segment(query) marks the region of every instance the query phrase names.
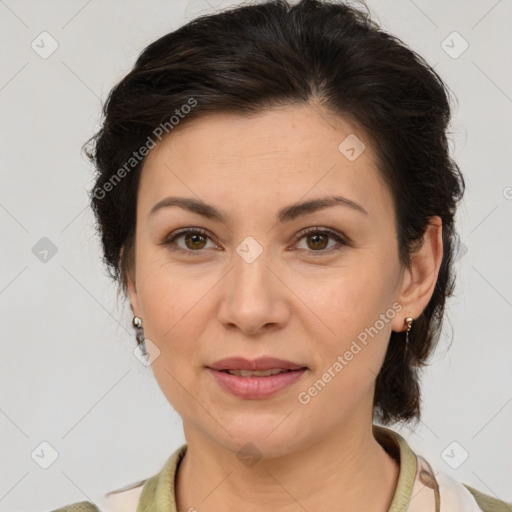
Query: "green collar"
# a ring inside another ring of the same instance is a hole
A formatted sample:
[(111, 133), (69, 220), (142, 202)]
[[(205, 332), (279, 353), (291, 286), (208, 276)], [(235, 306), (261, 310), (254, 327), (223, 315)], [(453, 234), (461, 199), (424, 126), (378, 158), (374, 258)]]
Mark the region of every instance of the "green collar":
[[(404, 438), (397, 433), (385, 427), (373, 425), (373, 432), (377, 440), (391, 456), (400, 461), (400, 471), (396, 489), (388, 512), (397, 512), (406, 510), (410, 500), (414, 483), (417, 467), (417, 462), (415, 454), (408, 445)], [(138, 503), (137, 512), (177, 512), (175, 498), (175, 479), (178, 467), (187, 449), (187, 444), (183, 444), (170, 456), (160, 472), (148, 479), (145, 483)]]
[(417, 472), (417, 461), (416, 456), (409, 446), (404, 438), (392, 430), (378, 425), (373, 425), (373, 431), (374, 435), (377, 440), (389, 454), (399, 461), (400, 465), (399, 475), (394, 495), (391, 503), (388, 512), (402, 512), (408, 509)]

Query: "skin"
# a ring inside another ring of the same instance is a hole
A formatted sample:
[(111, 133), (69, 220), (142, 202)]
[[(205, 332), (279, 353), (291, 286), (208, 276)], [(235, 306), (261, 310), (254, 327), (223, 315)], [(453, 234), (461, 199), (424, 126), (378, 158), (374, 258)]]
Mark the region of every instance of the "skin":
[[(128, 278), (128, 292), (133, 312), (143, 319), (145, 336), (161, 351), (151, 366), (163, 394), (182, 418), (188, 449), (177, 474), (176, 493), (178, 510), (223, 511), (241, 509), (251, 511), (387, 510), (396, 488), (399, 465), (372, 436), (374, 382), (384, 359), (391, 331), (405, 331), (404, 317), (418, 318), (432, 297), (442, 257), (442, 219), (432, 217), (421, 248), (414, 256), (410, 270), (399, 265), (392, 196), (377, 171), (375, 154), (366, 135), (347, 121), (332, 116), (313, 105), (279, 107), (250, 118), (234, 114), (212, 114), (184, 124), (159, 143), (146, 158), (138, 190), (135, 265)], [(305, 364), (309, 369), (298, 382), (270, 398), (257, 400), (237, 398), (222, 389), (204, 366), (234, 354), (252, 359), (264, 354)], [(296, 396), (306, 390), (350, 347), (357, 336), (397, 302), (402, 308), (310, 403), (301, 405)], [(276, 221), (276, 212), (289, 204), (336, 194), (361, 204), (367, 215), (345, 206), (334, 206), (282, 223)], [(173, 206), (149, 215), (151, 207), (170, 195), (203, 200), (226, 213), (225, 224)], [(187, 241), (184, 235), (174, 241), (174, 246), (194, 255), (183, 254), (159, 243), (179, 228), (203, 227), (209, 236)], [(366, 150), (354, 161), (349, 161), (337, 147), (351, 133), (366, 143)], [(294, 240), (299, 231), (312, 227), (329, 228), (351, 241), (341, 247), (334, 238), (314, 239), (314, 233)], [(250, 264), (240, 257), (235, 248), (250, 235), (264, 251)], [(243, 465), (236, 453), (249, 441), (261, 452), (261, 459), (252, 466)]]

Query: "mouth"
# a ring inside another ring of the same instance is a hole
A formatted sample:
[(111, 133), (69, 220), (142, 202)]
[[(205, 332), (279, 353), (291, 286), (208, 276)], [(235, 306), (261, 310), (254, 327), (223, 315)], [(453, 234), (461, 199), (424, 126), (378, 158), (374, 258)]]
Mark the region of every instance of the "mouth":
[(305, 364), (272, 357), (261, 357), (251, 360), (240, 357), (229, 357), (218, 361), (206, 367), (222, 390), (242, 399), (265, 399), (273, 396), (296, 383), (309, 369)]
[[(250, 372), (257, 377), (259, 373), (264, 377), (282, 372), (291, 371), (307, 368), (305, 364), (277, 358), (273, 357), (261, 357), (251, 360), (241, 357), (234, 356), (222, 359), (212, 364), (208, 365), (209, 369), (220, 371)], [(235, 375), (247, 376), (251, 376), (251, 373), (235, 373)], [(273, 372), (269, 374), (260, 372)]]
[(228, 369), (218, 370), (207, 367), (207, 371), (213, 376), (214, 380), (219, 386), (221, 390), (235, 397), (247, 400), (249, 399), (256, 400), (268, 399), (295, 385), (308, 370), (307, 366), (295, 369), (271, 368), (264, 370)]
[(308, 369), (305, 366), (296, 370), (285, 369), (279, 368), (263, 370), (247, 370), (243, 369), (223, 370), (216, 370), (222, 372), (241, 377), (269, 377), (273, 375)]

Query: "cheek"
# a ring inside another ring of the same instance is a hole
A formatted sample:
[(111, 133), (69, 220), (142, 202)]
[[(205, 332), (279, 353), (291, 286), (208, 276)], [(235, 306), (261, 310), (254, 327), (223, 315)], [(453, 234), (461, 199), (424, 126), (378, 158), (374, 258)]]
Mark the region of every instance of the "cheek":
[(197, 292), (191, 292), (194, 286), (193, 282), (189, 284), (177, 279), (166, 277), (155, 272), (145, 278), (141, 301), (146, 319), (144, 333), (158, 348), (160, 352), (157, 358), (152, 362), (151, 367), (156, 381), (164, 395), (175, 410), (182, 414), (190, 407), (190, 393), (195, 393), (195, 382), (202, 363), (198, 358), (201, 354), (198, 340), (205, 337), (201, 335), (201, 306)]
[(382, 273), (369, 271), (369, 266), (361, 269), (353, 268), (341, 270), (338, 277), (332, 275), (327, 282), (305, 282), (301, 295), (307, 298), (307, 303), (314, 312), (318, 312), (319, 317), (331, 328), (332, 339), (347, 339), (355, 336), (366, 327), (372, 325), (379, 316), (387, 307), (386, 303), (387, 297), (385, 284), (382, 280)]
[(183, 268), (171, 267), (169, 261), (165, 261), (165, 252), (159, 250), (157, 254), (149, 250), (145, 253), (141, 250), (140, 258), (137, 262), (137, 291), (142, 314), (145, 322), (158, 345), (165, 345), (171, 340), (176, 338), (176, 333), (183, 329), (183, 325), (188, 325), (190, 321), (188, 316), (198, 302), (208, 292), (208, 279), (195, 279), (192, 272)]
[(331, 282), (326, 287), (325, 283), (316, 287), (310, 287), (307, 295), (312, 301), (311, 309), (319, 312), (319, 316), (329, 328), (325, 330), (326, 336), (317, 336), (311, 331), (320, 355), (318, 373), (322, 374), (334, 365), (340, 355), (342, 359), (343, 370), (335, 373), (344, 377), (332, 380), (337, 382), (333, 387), (341, 386), (347, 388), (368, 387), (376, 377), (386, 352), (394, 310), (389, 314), (391, 304), (385, 277), (380, 269), (362, 265), (361, 272), (353, 268), (343, 272), (343, 277)]

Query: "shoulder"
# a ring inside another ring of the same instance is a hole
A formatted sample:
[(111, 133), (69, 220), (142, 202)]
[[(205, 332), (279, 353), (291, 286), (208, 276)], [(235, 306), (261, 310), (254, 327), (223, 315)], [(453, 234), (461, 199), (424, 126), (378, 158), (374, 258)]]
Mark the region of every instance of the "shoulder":
[[(486, 494), (468, 485), (453, 478), (442, 471), (437, 471), (435, 474), (435, 479), (439, 487), (440, 497), (441, 511), (482, 512), (512, 512), (512, 504), (506, 502)], [(420, 455), (419, 460), (424, 460)]]
[(177, 448), (167, 460), (159, 472), (148, 478), (143, 479), (120, 488), (103, 495), (96, 497), (91, 496), (90, 501), (83, 501), (70, 504), (48, 512), (136, 512), (140, 504), (144, 510), (150, 510), (154, 500), (166, 501), (174, 500), (174, 490), (173, 485), (167, 484), (174, 481), (176, 471), (177, 467), (187, 448), (186, 443)]
[(471, 494), (477, 503), (480, 509), (485, 512), (512, 512), (512, 504), (503, 501), (483, 493), (477, 490), (466, 484), (462, 484)]
[[(405, 439), (398, 432), (379, 426), (373, 430), (383, 444), (389, 448), (389, 441), (386, 445), (385, 438), (393, 439), (399, 448), (399, 455), (401, 467), (399, 482), (401, 489), (397, 489), (398, 495), (404, 494), (409, 496), (408, 512), (423, 512), (427, 510), (434, 510), (442, 512), (512, 512), (512, 504), (484, 493), (450, 476), (441, 469), (431, 465), (423, 456), (413, 451)], [(400, 506), (389, 510), (389, 512), (401, 511), (404, 507)]]
[(148, 480), (146, 479), (128, 485), (93, 499), (93, 501), (85, 501), (73, 503), (51, 511), (49, 512), (136, 512), (140, 497), (145, 483)]

